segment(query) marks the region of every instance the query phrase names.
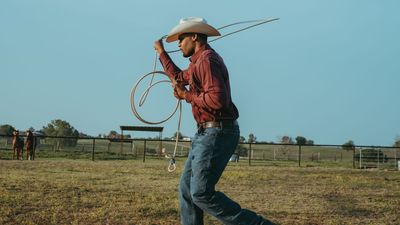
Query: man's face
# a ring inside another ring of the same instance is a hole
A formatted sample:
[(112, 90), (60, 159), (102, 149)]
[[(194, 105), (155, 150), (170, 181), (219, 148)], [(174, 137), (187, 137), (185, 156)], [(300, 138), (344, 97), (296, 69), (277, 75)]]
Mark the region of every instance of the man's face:
[(184, 57), (189, 57), (193, 55), (195, 51), (195, 41), (196, 39), (195, 34), (191, 34), (185, 33), (187, 34), (181, 34), (178, 38), (178, 46), (182, 52)]

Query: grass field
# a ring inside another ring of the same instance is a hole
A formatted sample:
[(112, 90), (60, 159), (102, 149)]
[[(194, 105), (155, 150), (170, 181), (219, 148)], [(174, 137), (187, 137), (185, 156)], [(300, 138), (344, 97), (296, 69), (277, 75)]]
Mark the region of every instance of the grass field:
[[(180, 224), (177, 196), (177, 185), (184, 160), (177, 161), (178, 169), (174, 174), (166, 172), (167, 160), (148, 159), (145, 164), (138, 160), (120, 160), (98, 161), (62, 159), (39, 159), (34, 161), (22, 161), (0, 160), (0, 224), (116, 224), (161, 225)], [(227, 168), (217, 188), (240, 203), (242, 207), (249, 208), (280, 224), (400, 224), (400, 171), (360, 170), (336, 167), (330, 167), (262, 166), (252, 166), (231, 163)], [(221, 223), (206, 215), (205, 224), (210, 225)]]

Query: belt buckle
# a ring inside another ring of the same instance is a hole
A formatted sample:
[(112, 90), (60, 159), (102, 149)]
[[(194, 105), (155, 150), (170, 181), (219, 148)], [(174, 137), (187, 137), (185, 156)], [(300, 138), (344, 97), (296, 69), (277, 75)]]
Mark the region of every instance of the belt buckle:
[[(223, 126), (223, 121), (210, 121), (210, 122), (206, 122), (205, 124), (205, 128), (221, 128), (222, 130)], [(208, 123), (208, 125), (206, 124)]]

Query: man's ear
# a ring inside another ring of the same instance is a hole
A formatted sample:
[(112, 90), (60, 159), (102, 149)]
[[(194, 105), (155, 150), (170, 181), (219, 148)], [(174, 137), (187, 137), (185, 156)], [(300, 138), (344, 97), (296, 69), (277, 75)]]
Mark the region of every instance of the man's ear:
[(198, 34), (196, 33), (194, 33), (191, 38), (192, 38), (193, 41), (197, 41), (198, 39)]

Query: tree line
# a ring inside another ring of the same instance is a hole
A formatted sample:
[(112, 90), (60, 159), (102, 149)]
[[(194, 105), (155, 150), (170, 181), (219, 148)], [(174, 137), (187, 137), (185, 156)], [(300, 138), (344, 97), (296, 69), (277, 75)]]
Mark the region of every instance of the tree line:
[[(46, 140), (46, 143), (57, 145), (60, 149), (67, 146), (76, 146), (77, 142), (80, 137), (85, 137), (89, 136), (80, 132), (71, 125), (71, 124), (64, 120), (58, 119), (53, 120), (45, 126), (43, 126), (41, 130), (36, 130), (32, 127), (26, 129), (34, 132), (35, 136), (51, 136), (72, 137), (70, 138), (53, 138)], [(0, 134), (5, 135), (12, 135), (16, 128), (9, 124), (5, 124), (0, 126)]]
[[(78, 138), (85, 137), (91, 137), (88, 135), (80, 132), (76, 129), (68, 122), (64, 120), (58, 119), (53, 120), (41, 129), (36, 131), (33, 127), (27, 129), (38, 134), (46, 136), (53, 136), (72, 137), (68, 139), (64, 139), (52, 140), (57, 142), (61, 147), (66, 146), (76, 146)], [(298, 136), (294, 138), (287, 136), (283, 136), (279, 138), (278, 143), (285, 144), (310, 145), (314, 145), (314, 141), (302, 136)], [(249, 133), (247, 140), (244, 136), (240, 136), (239, 143), (273, 143), (275, 142), (258, 141), (256, 136), (253, 133)], [(9, 124), (0, 125), (0, 135), (12, 135), (16, 128)], [(98, 137), (108, 138), (112, 138), (117, 139), (123, 137), (117, 132), (112, 130), (107, 134), (99, 134)], [(355, 144), (353, 140), (349, 140), (342, 144), (342, 149), (347, 150), (355, 150)], [(393, 147), (400, 147), (400, 136), (396, 136)], [(188, 137), (179, 132), (178, 135), (178, 139), (182, 139)], [(170, 137), (174, 139), (177, 135), (176, 132)], [(132, 137), (128, 134), (122, 138), (128, 138)]]

